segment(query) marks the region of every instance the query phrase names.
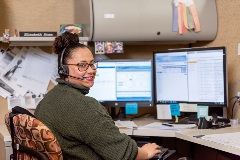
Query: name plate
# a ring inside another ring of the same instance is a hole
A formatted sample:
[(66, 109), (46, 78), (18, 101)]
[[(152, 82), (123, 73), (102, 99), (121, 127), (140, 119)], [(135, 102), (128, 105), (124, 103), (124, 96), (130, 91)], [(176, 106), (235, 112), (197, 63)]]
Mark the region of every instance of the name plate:
[(22, 37), (56, 37), (57, 36), (57, 32), (19, 32), (19, 36)]

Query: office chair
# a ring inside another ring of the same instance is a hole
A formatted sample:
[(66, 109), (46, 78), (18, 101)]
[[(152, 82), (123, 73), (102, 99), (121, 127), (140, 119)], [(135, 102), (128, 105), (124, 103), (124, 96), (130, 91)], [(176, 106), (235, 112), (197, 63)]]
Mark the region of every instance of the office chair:
[(13, 153), (10, 157), (10, 159), (25, 160), (63, 160), (63, 156), (62, 151), (58, 142), (56, 138), (49, 128), (36, 118), (30, 115), (26, 114), (14, 114), (11, 112), (9, 112), (5, 114), (5, 123), (12, 138), (12, 145)]

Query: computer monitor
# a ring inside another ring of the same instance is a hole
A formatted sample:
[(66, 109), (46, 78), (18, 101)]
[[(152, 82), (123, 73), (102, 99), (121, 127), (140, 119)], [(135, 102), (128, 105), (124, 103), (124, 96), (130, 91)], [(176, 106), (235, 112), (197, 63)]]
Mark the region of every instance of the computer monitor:
[(153, 52), (153, 65), (154, 87), (154, 94), (155, 104), (185, 103), (201, 105), (212, 107), (227, 107), (228, 99), (227, 75), (226, 56), (226, 51), (225, 47), (209, 47), (207, 48), (197, 48), (181, 49), (162, 51), (157, 51)]
[(152, 66), (152, 59), (122, 59), (114, 60), (110, 60), (102, 60), (98, 62), (98, 66), (94, 84), (90, 91), (87, 95), (93, 97), (99, 101), (103, 105), (107, 107), (126, 107), (127, 104), (133, 103), (137, 105), (137, 107), (153, 107), (153, 97)]

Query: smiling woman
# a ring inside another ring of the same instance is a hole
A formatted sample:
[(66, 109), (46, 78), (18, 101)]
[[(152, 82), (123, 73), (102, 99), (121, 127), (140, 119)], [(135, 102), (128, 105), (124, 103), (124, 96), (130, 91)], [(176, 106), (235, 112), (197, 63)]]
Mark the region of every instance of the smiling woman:
[[(59, 68), (58, 72), (61, 78), (70, 82), (74, 84), (83, 86), (87, 87), (91, 87), (92, 86), (94, 81), (93, 80), (96, 74), (97, 64), (97, 62), (94, 62), (94, 58), (92, 53), (88, 47), (84, 45), (79, 43), (78, 35), (74, 33), (74, 34), (68, 32), (64, 32), (61, 36), (57, 37), (54, 43), (53, 50), (53, 51), (59, 55)], [(91, 66), (91, 70), (90, 71), (89, 66)]]
[(140, 148), (138, 148), (137, 143), (127, 135), (121, 133), (108, 113), (104, 106), (103, 106), (95, 99), (86, 95), (94, 84), (94, 81), (97, 70), (98, 63), (95, 61), (92, 53), (88, 47), (79, 43), (78, 35), (67, 32), (65, 32), (60, 36), (56, 37), (53, 48), (54, 53), (58, 54), (58, 62), (60, 78), (57, 85), (53, 89), (48, 92), (38, 105), (35, 112), (36, 117), (50, 128), (59, 142), (64, 154), (69, 159), (107, 159), (111, 160), (126, 159), (130, 160), (137, 159), (149, 159), (161, 151), (156, 143), (146, 144)]

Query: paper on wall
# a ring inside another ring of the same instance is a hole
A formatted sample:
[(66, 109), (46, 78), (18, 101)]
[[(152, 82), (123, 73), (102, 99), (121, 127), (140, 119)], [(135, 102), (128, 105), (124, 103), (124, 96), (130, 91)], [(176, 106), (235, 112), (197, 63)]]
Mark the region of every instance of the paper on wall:
[(51, 55), (42, 51), (38, 51), (40, 50), (37, 48), (30, 47), (24, 63), (23, 68), (24, 69), (22, 75), (18, 80), (17, 83), (22, 86), (26, 88), (31, 91), (37, 95), (39, 95), (41, 93), (46, 93), (47, 89), (51, 76), (53, 68), (51, 57)]
[(170, 109), (170, 105), (168, 104), (164, 105), (166, 104), (157, 104), (157, 119), (172, 119), (171, 110)]
[(1, 88), (5, 89), (8, 92), (15, 95), (16, 96), (22, 95), (22, 96), (26, 94), (27, 90), (27, 89), (24, 88), (16, 83), (18, 78), (22, 75), (23, 68), (23, 64), (25, 60), (26, 54), (28, 50), (26, 47), (23, 47), (15, 57), (14, 55), (14, 57), (4, 70), (2, 70), (2, 73), (0, 79), (1, 85), (4, 84), (4, 87)]

